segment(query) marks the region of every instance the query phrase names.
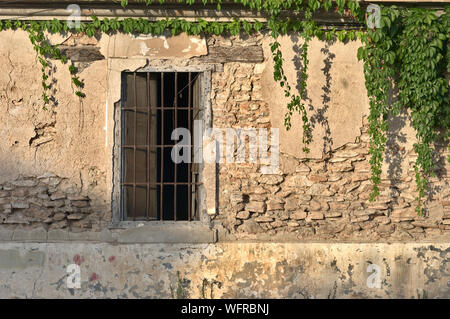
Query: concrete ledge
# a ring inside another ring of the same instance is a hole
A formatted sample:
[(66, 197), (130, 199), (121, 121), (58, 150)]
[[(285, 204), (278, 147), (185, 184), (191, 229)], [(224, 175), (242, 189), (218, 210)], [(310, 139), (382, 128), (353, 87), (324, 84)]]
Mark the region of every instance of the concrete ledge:
[(53, 230), (49, 230), (47, 234), (47, 241), (65, 241), (69, 240), (69, 232), (66, 230), (59, 229), (55, 229)]
[(76, 233), (68, 232), (68, 235), (69, 241), (86, 241), (107, 242), (114, 242), (115, 240), (114, 235), (110, 230), (106, 229), (103, 230), (99, 232), (84, 232)]
[(27, 242), (42, 243), (75, 242), (120, 243), (207, 243), (213, 243), (217, 241), (216, 231), (211, 229), (206, 225), (199, 222), (195, 222), (185, 223), (181, 222), (177, 223), (173, 222), (156, 222), (151, 224), (128, 223), (117, 225), (111, 229), (104, 229), (98, 232), (89, 231), (83, 232), (71, 232), (65, 229), (54, 229), (48, 231), (42, 228), (30, 229), (0, 229), (0, 242)]
[(23, 229), (19, 229), (14, 231), (12, 238), (13, 241), (26, 241), (45, 242), (47, 239), (47, 232), (45, 229), (41, 228), (38, 228), (34, 229), (29, 229), (31, 230)]
[(134, 222), (122, 222), (101, 231), (70, 232), (66, 229), (54, 229), (46, 231), (42, 228), (30, 229), (0, 229), (0, 243), (80, 243), (87, 242), (121, 244), (145, 243), (152, 244), (190, 244), (213, 243), (232, 243), (236, 244), (253, 243), (267, 244), (271, 243), (286, 244), (312, 244), (316, 243), (327, 244), (426, 244), (449, 243), (450, 238), (446, 234), (416, 241), (412, 240), (408, 241), (393, 238), (381, 239), (376, 241), (364, 240), (313, 239), (299, 239), (295, 233), (270, 236), (266, 234), (259, 234), (254, 236), (240, 237), (227, 233), (223, 228), (211, 229), (205, 224), (198, 222), (148, 222), (144, 223)]
[(117, 242), (120, 243), (215, 243), (215, 231), (211, 230), (208, 226), (195, 222), (191, 222), (188, 224), (181, 224), (173, 222), (169, 224), (161, 224), (147, 225), (132, 229), (128, 229), (117, 234)]
[(4, 230), (0, 230), (0, 241), (10, 241), (12, 240), (14, 231), (9, 229), (2, 229)]

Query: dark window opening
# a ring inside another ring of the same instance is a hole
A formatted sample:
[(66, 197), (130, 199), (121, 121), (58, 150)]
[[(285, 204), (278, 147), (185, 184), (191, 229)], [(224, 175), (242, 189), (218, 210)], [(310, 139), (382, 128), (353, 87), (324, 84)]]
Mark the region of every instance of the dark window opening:
[[(121, 199), (123, 216), (124, 220), (160, 220), (185, 221), (198, 220), (198, 194), (197, 190), (199, 185), (198, 164), (192, 163), (193, 128), (194, 120), (201, 118), (201, 110), (199, 106), (199, 73), (189, 72), (123, 72), (122, 77), (123, 87), (121, 109), (122, 136), (121, 151), (122, 160), (121, 175)], [(172, 159), (171, 155), (173, 146), (179, 142), (171, 139), (172, 131), (176, 128), (187, 128), (191, 134), (190, 147), (181, 149), (180, 154), (186, 152), (191, 161), (176, 164)]]

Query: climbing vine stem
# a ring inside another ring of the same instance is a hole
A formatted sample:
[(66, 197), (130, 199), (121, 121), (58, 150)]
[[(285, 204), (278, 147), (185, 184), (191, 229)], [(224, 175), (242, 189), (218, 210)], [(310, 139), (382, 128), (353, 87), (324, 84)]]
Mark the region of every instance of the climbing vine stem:
[(417, 140), (414, 144), (414, 150), (417, 156), (414, 168), (418, 193), (416, 209), (420, 215), (423, 211), (423, 201), (430, 177), (434, 176), (433, 145), (437, 141), (439, 128), (450, 129), (450, 107), (448, 103), (448, 81), (445, 74), (448, 62), (443, 59), (447, 56), (447, 38), (449, 34), (449, 16), (445, 14), (438, 16), (434, 13), (423, 9), (413, 9), (402, 12), (402, 28), (398, 34), (398, 57), (399, 61), (398, 66), (399, 77), (398, 84), (400, 104), (411, 109), (411, 122), (416, 132)]
[[(389, 97), (392, 91), (391, 87), (395, 72), (394, 68), (395, 58), (395, 46), (389, 32), (391, 28), (395, 28), (395, 22), (397, 11), (383, 11), (381, 28), (372, 29), (362, 35), (361, 39), (364, 45), (358, 49), (357, 57), (364, 60), (364, 72), (366, 87), (369, 99), (369, 134), (370, 138), (369, 147), (369, 152), (371, 156), (370, 162), (372, 174), (371, 178), (373, 185), (373, 189), (370, 195), (370, 199), (372, 202), (379, 193), (379, 186), (381, 179), (383, 156), (385, 151), (386, 137), (386, 132), (388, 128), (389, 101)], [(394, 113), (398, 109), (392, 109)]]

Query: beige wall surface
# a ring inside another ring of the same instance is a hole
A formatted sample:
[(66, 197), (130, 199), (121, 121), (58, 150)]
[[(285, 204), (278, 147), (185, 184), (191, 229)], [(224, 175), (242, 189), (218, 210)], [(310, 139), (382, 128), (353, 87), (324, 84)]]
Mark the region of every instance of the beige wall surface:
[[(402, 243), (390, 244), (352, 244), (246, 243), (238, 243), (191, 245), (184, 244), (170, 245), (114, 245), (94, 243), (0, 243), (0, 279), (2, 283), (0, 298), (181, 298), (270, 298), (331, 299), (392, 298), (421, 299), (450, 298), (450, 292), (448, 288), (449, 270), (445, 244)], [(79, 288), (67, 286), (69, 267), (72, 263), (78, 265), (80, 280)], [(268, 313), (273, 314), (273, 308)]]
[[(425, 217), (418, 217), (414, 210), (415, 187), (412, 176), (414, 131), (410, 127), (408, 115), (404, 114), (391, 121), (380, 199), (375, 203), (369, 203), (370, 177), (367, 124), (368, 100), (364, 84), (363, 65), (356, 58), (357, 40), (346, 44), (311, 41), (309, 50), (308, 99), (304, 101), (313, 125), (313, 140), (308, 162), (301, 150), (301, 122), (295, 114), (291, 131), (284, 130), (283, 123), (287, 100), (273, 77), (268, 35), (260, 34), (249, 37), (213, 37), (207, 38), (180, 36), (159, 38), (117, 35), (92, 38), (82, 36), (50, 37), (51, 43), (84, 50), (97, 50), (104, 57), (94, 61), (76, 62), (80, 76), (84, 81), (84, 100), (75, 96), (67, 66), (52, 60), (52, 90), (55, 101), (43, 109), (40, 66), (26, 33), (20, 30), (0, 32), (0, 137), (0, 227), (6, 229), (41, 228), (45, 230), (60, 229), (76, 232), (105, 230), (111, 221), (111, 203), (114, 135), (113, 104), (120, 99), (120, 70), (148, 67), (179, 67), (206, 66), (203, 60), (213, 46), (245, 49), (260, 47), (264, 54), (264, 62), (235, 62), (231, 59), (211, 64), (212, 75), (210, 98), (214, 128), (280, 128), (280, 169), (272, 175), (261, 174), (260, 165), (229, 163), (219, 164), (217, 171), (205, 175), (205, 184), (218, 177), (218, 188), (207, 191), (208, 203), (216, 202), (216, 209), (207, 208), (213, 227), (218, 232), (219, 240), (354, 240), (382, 241), (391, 239), (410, 240), (437, 238), (450, 239), (450, 190), (445, 145), (437, 144), (437, 177), (432, 179), (430, 196)], [(302, 41), (292, 35), (280, 38), (288, 78), (294, 88), (299, 75), (298, 57)]]

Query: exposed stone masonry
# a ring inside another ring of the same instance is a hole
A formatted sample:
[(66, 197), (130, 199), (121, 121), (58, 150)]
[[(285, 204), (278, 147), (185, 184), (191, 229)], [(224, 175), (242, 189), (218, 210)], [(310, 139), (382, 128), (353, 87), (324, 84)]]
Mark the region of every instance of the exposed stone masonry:
[[(433, 178), (430, 187), (432, 195), (426, 206), (425, 216), (419, 217), (416, 211), (414, 169), (415, 155), (412, 149), (407, 156), (408, 170), (399, 178), (383, 178), (380, 186), (381, 194), (374, 203), (369, 202), (369, 195), (372, 188), (368, 146), (369, 139), (367, 118), (362, 118), (361, 123), (361, 134), (356, 140), (336, 150), (322, 160), (312, 160), (298, 159), (286, 154), (280, 154), (280, 168), (278, 174), (270, 175), (261, 174), (257, 165), (251, 164), (221, 164), (219, 170), (219, 213), (215, 218), (215, 225), (222, 225), (236, 238), (260, 238), (289, 233), (295, 233), (298, 239), (342, 240), (362, 240), (373, 241), (387, 238), (410, 240), (424, 239), (430, 236), (448, 234), (450, 230), (450, 180), (446, 174), (450, 164), (437, 163), (437, 178)], [(270, 128), (269, 107), (262, 98), (261, 75), (261, 64), (229, 63), (224, 66), (224, 72), (214, 74), (212, 99), (214, 115), (214, 126), (219, 128), (238, 127)], [(301, 147), (300, 139), (297, 147)], [(442, 157), (447, 158), (445, 152)]]
[(80, 195), (75, 184), (72, 184), (65, 179), (50, 173), (39, 176), (21, 176), (15, 180), (0, 185), (0, 203), (1, 207), (0, 216), (0, 223), (9, 226), (29, 226), (36, 227), (41, 226), (47, 229), (51, 229), (68, 228), (72, 231), (79, 231), (85, 229), (91, 228), (91, 223), (87, 217), (92, 213), (89, 197)]

